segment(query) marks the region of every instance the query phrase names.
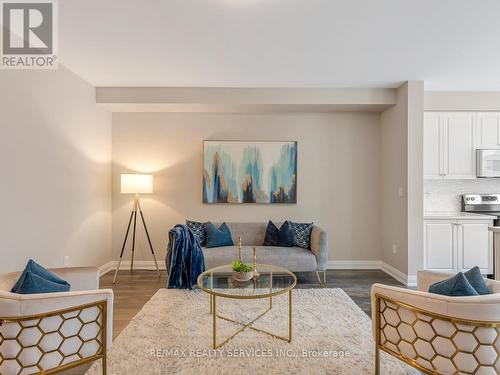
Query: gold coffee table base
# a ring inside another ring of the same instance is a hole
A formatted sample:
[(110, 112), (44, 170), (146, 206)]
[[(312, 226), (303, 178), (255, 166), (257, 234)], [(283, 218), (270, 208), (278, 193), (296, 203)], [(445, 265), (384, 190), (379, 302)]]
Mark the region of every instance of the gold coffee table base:
[[(292, 339), (292, 291), (297, 283), (296, 275), (284, 268), (278, 266), (265, 264), (254, 264), (254, 271), (258, 269), (260, 276), (252, 278), (252, 284), (233, 283), (231, 278), (233, 270), (231, 265), (225, 265), (209, 269), (198, 276), (197, 284), (200, 289), (209, 294), (210, 298), (210, 313), (212, 316), (212, 343), (213, 349), (219, 348), (226, 344), (239, 334), (248, 329), (266, 334), (270, 336), (290, 343)], [(217, 297), (228, 299), (243, 300), (269, 300), (268, 308), (249, 322), (242, 322), (217, 314)], [(267, 314), (273, 307), (273, 298), (288, 293), (288, 337), (284, 337), (253, 326), (253, 324)], [(241, 326), (236, 332), (219, 344), (217, 342), (217, 319), (221, 319)], [(220, 281), (222, 288), (217, 287)]]
[[(217, 295), (210, 295), (210, 312), (212, 316), (212, 326), (213, 344), (212, 342), (213, 349), (218, 349), (226, 344), (239, 334), (248, 329), (263, 333), (280, 340), (287, 341), (289, 344), (292, 340), (292, 288), (288, 292), (288, 337), (283, 337), (259, 328), (253, 327), (253, 324), (272, 310), (272, 296), (269, 297), (269, 307), (255, 318), (249, 322), (245, 323), (217, 314)], [(227, 321), (240, 325), (242, 327), (222, 342), (217, 345), (217, 319), (221, 319)]]

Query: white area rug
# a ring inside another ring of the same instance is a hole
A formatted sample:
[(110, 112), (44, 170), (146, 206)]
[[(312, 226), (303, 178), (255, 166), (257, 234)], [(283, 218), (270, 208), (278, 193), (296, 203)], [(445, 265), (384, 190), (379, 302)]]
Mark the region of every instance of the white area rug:
[[(212, 320), (209, 311), (209, 296), (201, 291), (172, 290), (162, 289), (155, 294), (113, 343), (113, 348), (108, 356), (108, 374), (163, 374), (238, 374), (374, 374), (374, 347), (371, 331), (371, 319), (340, 289), (294, 289), (293, 294), (293, 339), (290, 343), (247, 329), (217, 351), (212, 350)], [(246, 301), (218, 298), (218, 313), (242, 321), (250, 321), (267, 307), (268, 300)], [(273, 309), (254, 325), (258, 328), (262, 328), (283, 336), (287, 336), (287, 294), (273, 298)], [(382, 352), (382, 374), (412, 374), (417, 372)], [(240, 328), (235, 324), (218, 319), (218, 343)], [(87, 374), (99, 374), (98, 366), (94, 365)]]

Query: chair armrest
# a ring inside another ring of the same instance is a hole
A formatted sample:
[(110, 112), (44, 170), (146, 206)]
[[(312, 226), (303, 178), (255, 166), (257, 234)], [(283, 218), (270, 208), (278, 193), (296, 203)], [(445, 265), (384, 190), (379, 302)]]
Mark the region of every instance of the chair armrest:
[(491, 291), (493, 293), (500, 293), (500, 281), (486, 278), (485, 281), (485, 282), (487, 286)]
[(61, 278), (69, 282), (71, 286), (71, 291), (92, 290), (99, 289), (99, 272), (97, 267), (68, 267), (66, 268), (60, 268), (50, 269), (50, 271), (54, 273)]
[(324, 271), (327, 269), (328, 255), (328, 243), (327, 232), (323, 230), (319, 227), (314, 225), (311, 234), (311, 239), (310, 244), (311, 250), (316, 257), (318, 271)]
[(0, 317), (4, 318), (29, 316), (34, 315), (48, 313), (101, 301), (107, 301), (107, 328), (108, 326), (107, 336), (108, 348), (111, 348), (113, 321), (113, 309), (114, 295), (111, 289), (83, 291), (33, 294), (17, 294), (6, 292), (0, 292)]

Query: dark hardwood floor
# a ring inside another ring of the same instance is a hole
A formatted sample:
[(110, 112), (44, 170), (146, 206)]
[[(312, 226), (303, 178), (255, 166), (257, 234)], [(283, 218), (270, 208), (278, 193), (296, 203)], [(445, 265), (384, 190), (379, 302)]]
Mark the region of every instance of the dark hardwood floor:
[[(113, 336), (116, 337), (158, 289), (165, 287), (166, 281), (166, 273), (162, 270), (160, 280), (155, 271), (144, 270), (120, 271), (116, 285), (112, 283), (114, 272), (109, 272), (100, 278), (100, 288), (112, 288), (115, 294), (114, 311), (114, 325)], [(382, 283), (387, 285), (404, 286), (382, 271), (376, 270), (329, 270), (327, 274), (327, 288), (342, 288), (354, 301), (359, 307), (369, 315), (371, 310), (370, 301), (370, 288), (373, 283)], [(298, 284), (296, 288), (319, 288), (315, 273), (297, 273)]]

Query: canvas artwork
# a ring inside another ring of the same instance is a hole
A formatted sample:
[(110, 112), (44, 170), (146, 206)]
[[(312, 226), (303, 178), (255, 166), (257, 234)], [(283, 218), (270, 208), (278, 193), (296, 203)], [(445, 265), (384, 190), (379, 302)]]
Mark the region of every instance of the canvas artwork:
[(266, 204), (287, 203), (297, 203), (297, 142), (283, 142), (267, 141), (257, 142), (235, 141), (204, 141), (203, 201), (205, 203), (262, 203)]

